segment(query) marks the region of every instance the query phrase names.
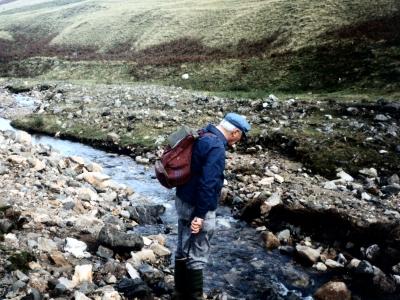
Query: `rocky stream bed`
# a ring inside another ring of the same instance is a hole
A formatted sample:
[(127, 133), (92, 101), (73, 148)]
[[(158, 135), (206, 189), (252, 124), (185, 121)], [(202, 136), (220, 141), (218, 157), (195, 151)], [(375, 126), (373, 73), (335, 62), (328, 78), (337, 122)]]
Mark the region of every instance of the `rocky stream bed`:
[[(25, 89), (5, 83), (0, 91), (0, 118), (1, 131), (0, 164), (1, 205), (0, 228), (2, 232), (0, 274), (0, 296), (9, 299), (113, 299), (154, 298), (169, 299), (173, 286), (171, 259), (176, 231), (172, 192), (163, 190), (153, 178), (151, 164), (159, 153), (165, 135), (181, 122), (197, 127), (209, 121), (216, 122), (228, 109), (247, 114), (255, 129), (249, 144), (228, 153), (226, 181), (218, 214), (218, 229), (209, 266), (206, 273), (206, 291), (209, 298), (226, 299), (345, 299), (398, 299), (400, 279), (400, 208), (398, 167), (398, 103), (383, 101), (363, 105), (330, 103), (337, 115), (326, 113), (327, 106), (294, 99), (280, 100), (273, 96), (261, 100), (228, 99), (204, 96), (173, 87), (141, 86), (79, 86), (66, 83), (26, 85)], [(353, 137), (354, 144), (361, 134), (367, 135), (359, 147), (360, 151), (347, 158), (347, 149), (333, 171), (333, 160), (330, 154), (314, 165), (309, 162), (324, 150), (323, 146), (337, 139), (341, 142)], [(120, 154), (110, 154), (79, 144), (12, 130), (7, 119), (15, 120), (12, 124), (24, 129), (82, 141)], [(308, 136), (293, 135), (301, 129), (309, 133), (309, 128), (319, 129)], [(316, 147), (309, 154), (301, 147), (308, 143)], [(337, 128), (350, 128), (355, 133), (349, 136)], [(356, 125), (352, 117), (356, 109), (359, 113)], [(371, 155), (364, 149), (373, 149), (374, 157), (370, 163)], [(291, 155), (295, 160), (282, 156), (281, 152)], [(327, 136), (324, 140), (318, 139), (319, 134)]]

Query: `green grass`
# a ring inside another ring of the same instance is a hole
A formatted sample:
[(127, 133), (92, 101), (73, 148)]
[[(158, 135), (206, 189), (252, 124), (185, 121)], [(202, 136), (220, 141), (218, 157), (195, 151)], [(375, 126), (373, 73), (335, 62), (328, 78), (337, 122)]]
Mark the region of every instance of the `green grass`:
[(378, 0), (373, 2), (360, 0), (352, 1), (348, 0), (332, 1), (305, 0), (285, 1), (259, 0), (241, 1), (207, 0), (203, 1), (187, 0), (175, 1), (163, 0), (121, 1), (92, 0), (82, 1), (76, 0), (48, 1), (17, 1), (8, 3), (1, 6), (0, 30), (30, 34), (36, 37), (46, 35), (55, 35), (51, 43), (60, 45), (93, 46), (103, 51), (114, 48), (118, 44), (128, 44), (136, 50), (185, 37), (192, 37), (200, 40), (209, 46), (216, 46), (237, 44), (241, 39), (257, 41), (278, 31), (282, 31), (277, 43), (283, 43), (281, 49), (296, 49), (307, 45), (325, 31), (370, 17), (391, 14), (398, 6), (395, 0)]

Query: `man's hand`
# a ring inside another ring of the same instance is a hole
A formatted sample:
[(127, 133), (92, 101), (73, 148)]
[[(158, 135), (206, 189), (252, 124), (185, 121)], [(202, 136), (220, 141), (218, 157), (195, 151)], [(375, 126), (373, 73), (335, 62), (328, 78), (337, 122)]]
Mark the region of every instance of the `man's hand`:
[(203, 224), (203, 222), (204, 220), (200, 218), (196, 217), (192, 220), (191, 225), (191, 232), (194, 234), (196, 234), (200, 232), (202, 228)]

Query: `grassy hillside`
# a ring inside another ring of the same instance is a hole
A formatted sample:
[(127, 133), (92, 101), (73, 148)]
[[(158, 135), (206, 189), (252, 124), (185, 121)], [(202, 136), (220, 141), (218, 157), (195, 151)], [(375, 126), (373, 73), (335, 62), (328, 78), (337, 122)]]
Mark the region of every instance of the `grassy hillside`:
[[(29, 59), (36, 56), (57, 57), (71, 61), (90, 60), (96, 65), (98, 60), (119, 61), (130, 61), (129, 67), (125, 66), (119, 78), (135, 80), (152, 80), (184, 85), (184, 87), (217, 90), (242, 90), (267, 88), (273, 86), (283, 90), (323, 88), (346, 88), (351, 85), (394, 88), (400, 73), (399, 62), (400, 2), (396, 0), (365, 1), (361, 0), (306, 0), (252, 0), (248, 1), (234, 0), (182, 0), (178, 1), (162, 0), (131, 1), (113, 0), (34, 0), (2, 0), (0, 4), (0, 63), (0, 73), (4, 76), (42, 76), (62, 79), (68, 77), (78, 79), (88, 71), (88, 63), (68, 65), (65, 61), (53, 63)], [(180, 75), (184, 72), (191, 74), (190, 80), (181, 82)]]

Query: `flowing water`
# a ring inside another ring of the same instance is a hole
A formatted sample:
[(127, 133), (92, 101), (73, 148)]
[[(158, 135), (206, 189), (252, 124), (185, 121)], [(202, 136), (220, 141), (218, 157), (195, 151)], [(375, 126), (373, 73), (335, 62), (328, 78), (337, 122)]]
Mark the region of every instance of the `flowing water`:
[[(328, 274), (321, 275), (312, 269), (303, 267), (295, 263), (292, 259), (281, 254), (277, 251), (267, 252), (264, 247), (258, 232), (243, 222), (233, 219), (229, 207), (220, 207), (217, 212), (217, 230), (212, 242), (212, 252), (209, 264), (205, 272), (205, 286), (206, 292), (215, 289), (225, 292), (229, 295), (228, 299), (274, 299), (274, 295), (278, 294), (285, 298), (296, 299), (312, 299), (310, 294), (327, 279)], [(176, 240), (177, 224), (176, 215), (174, 209), (174, 193), (160, 186), (154, 176), (151, 168), (136, 164), (130, 157), (104, 152), (82, 144), (40, 135), (33, 135), (33, 143), (40, 143), (49, 145), (54, 149), (66, 156), (80, 156), (86, 160), (96, 162), (103, 166), (105, 173), (112, 176), (114, 180), (126, 184), (134, 189), (139, 197), (145, 198), (154, 203), (163, 204), (166, 208), (166, 212), (163, 217), (164, 224), (147, 226), (137, 229), (143, 233), (167, 233), (167, 246), (173, 249)], [(14, 130), (10, 125), (10, 121), (0, 117), (0, 130)], [(18, 105), (33, 105), (34, 101), (25, 97)]]

